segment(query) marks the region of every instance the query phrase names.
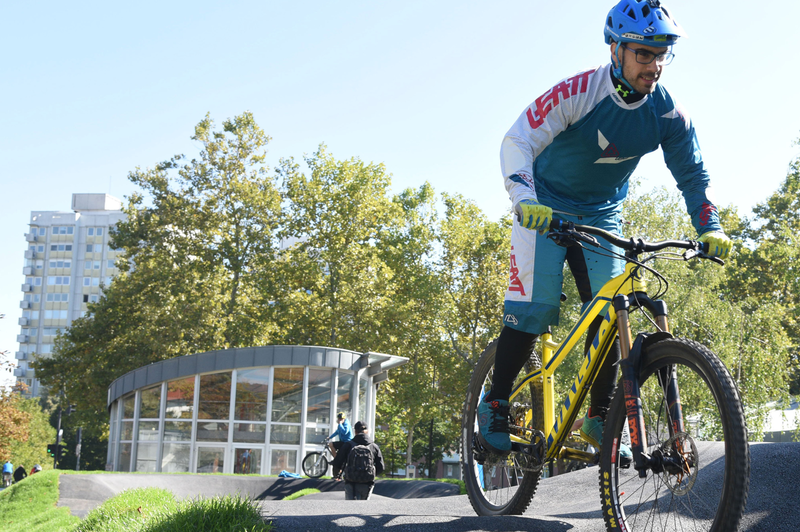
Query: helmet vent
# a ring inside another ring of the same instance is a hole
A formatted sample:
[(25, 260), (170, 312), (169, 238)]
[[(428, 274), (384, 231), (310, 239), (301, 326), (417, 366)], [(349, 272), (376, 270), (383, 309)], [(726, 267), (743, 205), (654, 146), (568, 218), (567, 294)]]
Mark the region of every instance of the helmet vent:
[(662, 6), (661, 9), (662, 10), (664, 14), (668, 19), (671, 18), (668, 12), (665, 7)]
[(636, 21), (637, 19), (635, 11), (629, 6), (628, 5), (624, 12), (625, 16), (626, 15), (633, 20)]
[(642, 16), (646, 18), (651, 12), (650, 8), (648, 5), (644, 5), (642, 8)]
[(610, 16), (607, 19), (607, 25), (609, 28), (613, 28), (613, 24), (612, 19)]

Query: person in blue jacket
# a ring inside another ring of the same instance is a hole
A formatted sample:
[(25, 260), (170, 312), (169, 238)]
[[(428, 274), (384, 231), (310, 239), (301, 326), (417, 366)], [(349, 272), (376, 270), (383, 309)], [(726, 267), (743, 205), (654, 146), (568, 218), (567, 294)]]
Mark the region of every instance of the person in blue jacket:
[(14, 469), (13, 465), (10, 461), (6, 461), (3, 466), (3, 471), (2, 469), (3, 477), (3, 487), (9, 487), (12, 483), (12, 477)]
[(335, 458), (339, 450), (345, 442), (350, 441), (354, 436), (353, 430), (346, 417), (346, 412), (339, 412), (337, 415), (337, 430), (331, 434), (328, 438), (330, 440), (337, 436), (339, 441), (329, 441), (328, 445), (332, 455)]
[[(546, 234), (553, 217), (620, 233), (620, 212), (628, 191), (628, 181), (642, 156), (660, 148), (681, 192), (700, 241), (709, 243), (709, 254), (726, 259), (733, 245), (720, 226), (718, 210), (712, 202), (709, 176), (703, 162), (695, 130), (687, 112), (659, 81), (674, 57), (673, 46), (686, 33), (659, 0), (621, 0), (604, 19), (604, 41), (610, 48), (611, 62), (567, 77), (545, 92), (523, 111), (503, 140), (501, 148), (501, 171), (518, 221), (512, 228), (509, 283), (505, 296), (503, 327), (498, 341), (492, 388), (478, 407), (479, 441), (489, 450), (503, 455), (509, 452), (508, 400), (514, 381), (539, 336), (558, 323), (563, 265), (568, 262), (584, 305), (589, 302), (607, 281), (625, 270), (620, 258), (557, 245)], [(590, 391), (590, 407), (580, 430), (583, 439), (600, 449), (605, 417), (617, 378), (618, 343), (612, 348)], [(600, 317), (587, 334), (587, 344), (592, 341), (600, 324)], [(619, 452), (624, 459), (633, 457), (626, 445)], [(603, 246), (620, 251), (601, 239)]]

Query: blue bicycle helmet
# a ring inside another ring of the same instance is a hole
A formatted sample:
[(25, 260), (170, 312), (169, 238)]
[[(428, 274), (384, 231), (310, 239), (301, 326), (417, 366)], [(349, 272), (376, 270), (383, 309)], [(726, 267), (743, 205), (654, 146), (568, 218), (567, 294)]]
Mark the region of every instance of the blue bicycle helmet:
[[(666, 8), (660, 4), (660, 0), (622, 0), (610, 10), (604, 28), (604, 35), (606, 44), (616, 43), (638, 43), (655, 47), (672, 47), (680, 37), (687, 37), (683, 29), (670, 15)], [(617, 66), (613, 66), (613, 73), (615, 77), (623, 82), (632, 92), (636, 92), (633, 87), (623, 76), (622, 60), (619, 54), (620, 47), (616, 48)]]
[(678, 38), (687, 36), (683, 29), (670, 15), (666, 8), (660, 4), (660, 0), (621, 0), (616, 6), (611, 9), (607, 17), (604, 29), (605, 40), (606, 44), (627, 42), (643, 44), (656, 47), (671, 47), (677, 42)]

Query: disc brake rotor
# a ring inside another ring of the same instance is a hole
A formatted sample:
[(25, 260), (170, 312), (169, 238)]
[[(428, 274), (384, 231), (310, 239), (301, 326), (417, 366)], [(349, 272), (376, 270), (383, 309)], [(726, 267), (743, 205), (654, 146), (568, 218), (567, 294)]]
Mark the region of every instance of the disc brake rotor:
[(662, 477), (665, 484), (673, 494), (681, 496), (690, 492), (696, 481), (699, 469), (698, 452), (694, 439), (686, 432), (677, 434), (662, 444), (661, 450), (665, 456), (669, 457), (669, 463), (662, 472)]

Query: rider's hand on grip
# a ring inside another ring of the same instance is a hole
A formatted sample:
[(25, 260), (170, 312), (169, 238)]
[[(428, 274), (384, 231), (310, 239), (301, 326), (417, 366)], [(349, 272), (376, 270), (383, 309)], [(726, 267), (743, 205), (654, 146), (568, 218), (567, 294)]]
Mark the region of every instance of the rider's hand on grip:
[(552, 209), (531, 199), (523, 199), (515, 205), (514, 210), (520, 225), (528, 229), (535, 230), (542, 234), (548, 231), (552, 217)]
[(708, 244), (708, 250), (707, 254), (713, 257), (718, 257), (722, 259), (726, 259), (732, 250), (732, 241), (721, 231), (713, 231), (702, 234), (697, 241)]

